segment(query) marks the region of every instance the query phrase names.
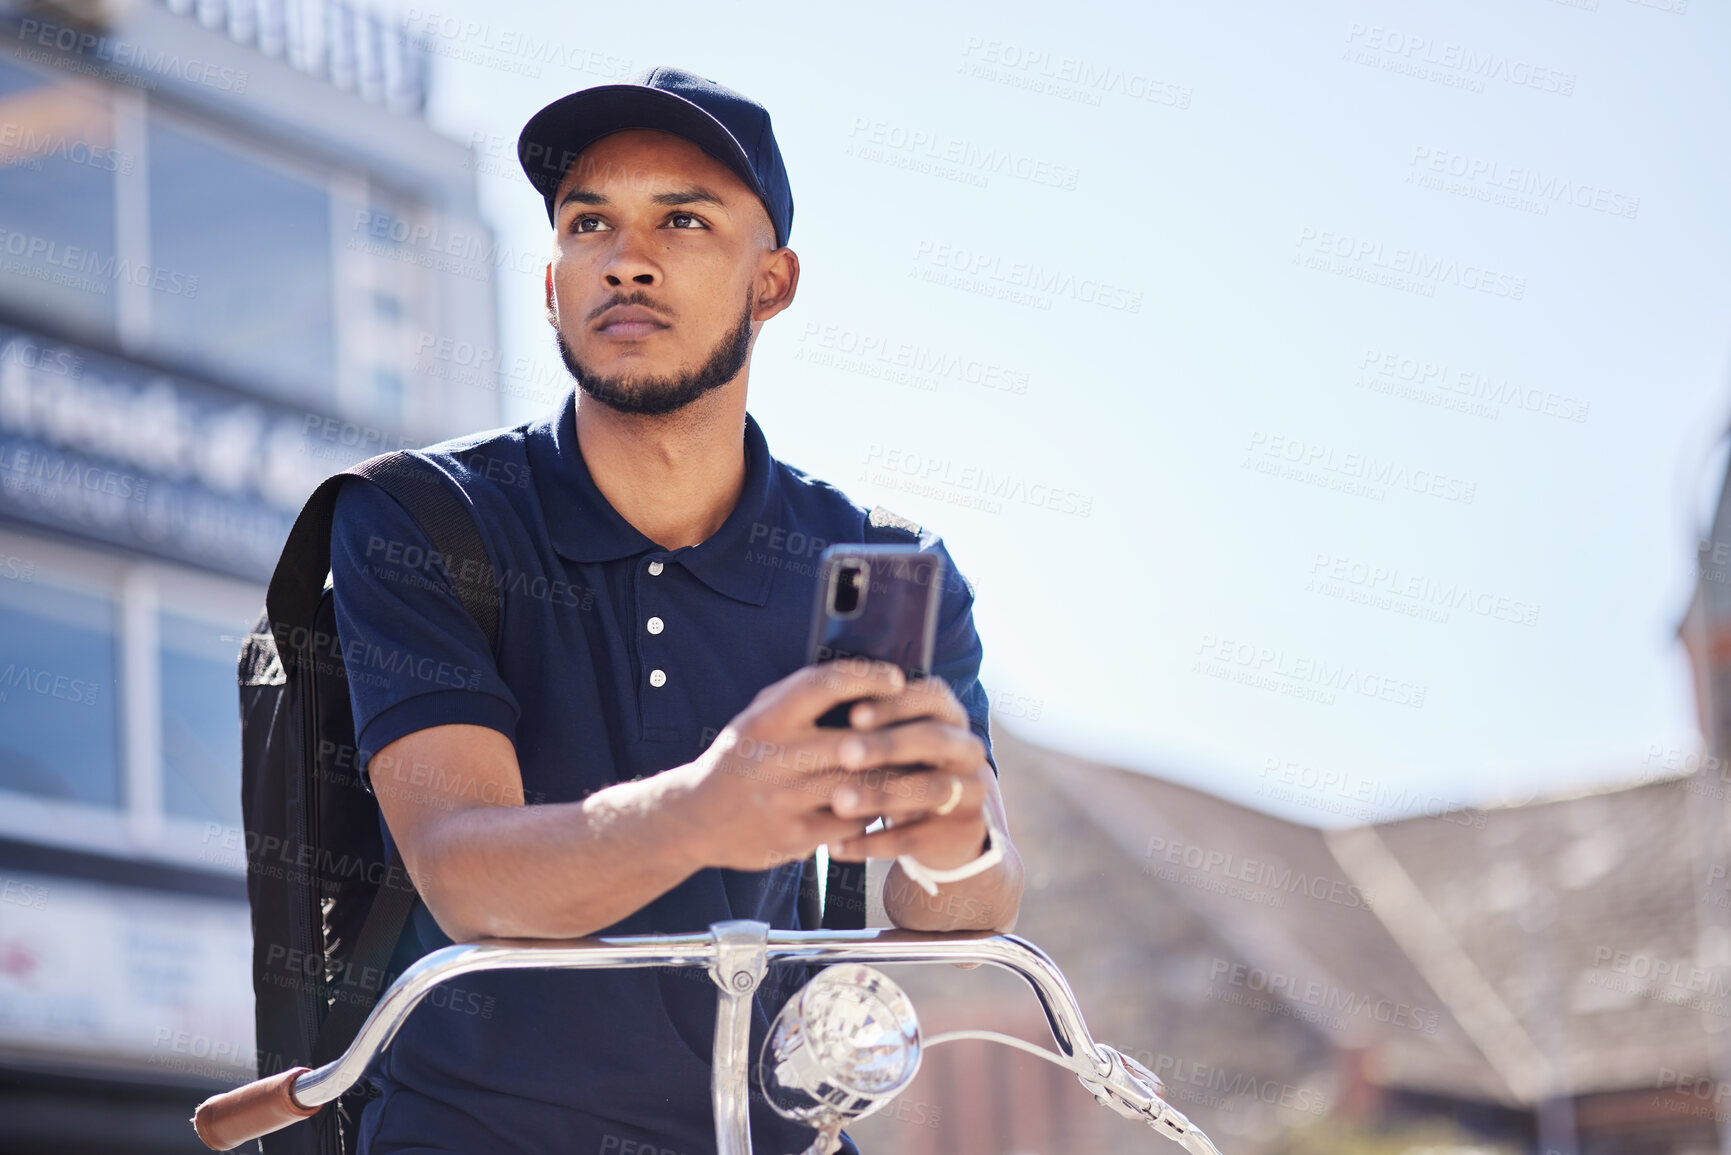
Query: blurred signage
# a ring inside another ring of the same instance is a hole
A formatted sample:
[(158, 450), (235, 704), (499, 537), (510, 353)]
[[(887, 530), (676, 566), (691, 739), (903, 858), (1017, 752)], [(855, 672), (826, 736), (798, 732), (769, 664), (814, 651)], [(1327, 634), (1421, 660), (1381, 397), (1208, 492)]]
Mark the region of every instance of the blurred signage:
[(88, 1065), (154, 1071), (166, 1080), (235, 1082), (250, 1078), (255, 1066), (249, 913), (246, 903), (95, 884), (61, 877), (0, 871), (0, 1050)]
[(267, 580), (301, 503), (319, 480), (366, 455), (328, 435), (334, 423), (321, 414), (295, 412), (0, 325), (0, 513), (254, 580)]

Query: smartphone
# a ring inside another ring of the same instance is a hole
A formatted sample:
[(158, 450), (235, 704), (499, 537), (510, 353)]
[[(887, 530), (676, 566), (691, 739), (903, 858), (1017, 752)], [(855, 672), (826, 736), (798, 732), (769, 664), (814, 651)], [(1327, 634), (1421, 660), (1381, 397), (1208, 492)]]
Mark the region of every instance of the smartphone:
[[(816, 663), (851, 656), (894, 663), (911, 679), (927, 676), (931, 670), (940, 601), (946, 574), (943, 556), (902, 545), (838, 544), (827, 547), (819, 558), (818, 579), (808, 649), (808, 662)], [(837, 705), (818, 719), (819, 726), (844, 726), (853, 701)]]

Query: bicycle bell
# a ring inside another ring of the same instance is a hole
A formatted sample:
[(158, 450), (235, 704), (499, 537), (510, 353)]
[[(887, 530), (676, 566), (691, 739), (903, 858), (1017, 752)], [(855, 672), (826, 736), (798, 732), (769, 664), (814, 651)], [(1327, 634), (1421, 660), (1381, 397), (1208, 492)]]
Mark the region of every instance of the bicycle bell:
[(919, 1025), (910, 999), (890, 978), (874, 968), (856, 963), (826, 967), (783, 1006), (766, 1037), (759, 1065), (760, 1082), (769, 1105), (782, 1117), (826, 1131), (872, 1113), (904, 1089), (917, 1073), (921, 1055)]

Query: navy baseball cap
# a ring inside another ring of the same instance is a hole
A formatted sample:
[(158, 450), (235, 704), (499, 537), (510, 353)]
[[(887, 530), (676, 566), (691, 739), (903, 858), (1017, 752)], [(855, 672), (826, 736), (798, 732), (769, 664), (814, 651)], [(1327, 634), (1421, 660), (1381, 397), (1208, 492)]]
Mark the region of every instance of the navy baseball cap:
[(794, 208), (787, 175), (767, 110), (750, 98), (708, 79), (675, 68), (655, 66), (624, 83), (592, 87), (564, 96), (538, 111), (524, 127), (518, 141), (518, 158), (530, 182), (544, 195), (550, 224), (555, 220), (554, 195), (569, 166), (585, 148), (607, 134), (633, 128), (659, 130), (685, 137), (731, 168), (762, 201), (774, 228), (777, 246), (786, 246)]

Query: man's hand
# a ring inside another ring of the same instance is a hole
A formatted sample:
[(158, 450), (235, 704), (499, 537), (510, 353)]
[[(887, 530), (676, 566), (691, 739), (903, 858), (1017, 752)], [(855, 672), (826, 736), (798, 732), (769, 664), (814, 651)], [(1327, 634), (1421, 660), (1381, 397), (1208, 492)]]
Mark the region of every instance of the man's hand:
[(885, 830), (844, 839), (830, 851), (837, 859), (852, 860), (908, 854), (932, 869), (948, 869), (973, 860), (981, 853), (987, 832), (983, 811), (992, 775), (985, 758), (985, 745), (969, 728), (967, 714), (943, 679), (923, 678), (884, 698), (855, 705), (848, 718), (864, 746), (863, 771), (855, 772), (831, 793), (831, 806), (838, 817), (871, 819), (879, 814), (894, 824)]
[(692, 819), (688, 842), (701, 865), (753, 871), (807, 858), (818, 846), (860, 836), (871, 819), (860, 815), (840, 816), (830, 807), (832, 790), (855, 769), (868, 767), (866, 736), (841, 728), (817, 727), (816, 719), (835, 705), (859, 698), (895, 698), (907, 685), (901, 671), (889, 663), (854, 660), (836, 661), (805, 667), (763, 689), (688, 769), (692, 776), (687, 813)]
[[(831, 796), (832, 809), (841, 817), (867, 818), (883, 815), (894, 825), (875, 833), (850, 837), (831, 847), (832, 856), (846, 860), (910, 855), (930, 869), (949, 869), (976, 859), (984, 848), (988, 811), (1004, 838), (1002, 862), (972, 877), (940, 886), (937, 895), (928, 895), (908, 877), (899, 862), (892, 865), (883, 887), (884, 908), (894, 924), (908, 929), (938, 931), (968, 929), (1013, 930), (1025, 881), (1020, 856), (1008, 838), (1008, 823), (996, 776), (986, 761), (984, 745), (968, 726), (968, 716), (943, 679), (926, 678), (878, 700), (854, 705), (849, 719), (863, 745), (860, 767), (836, 786)], [(979, 964), (956, 964), (967, 970)]]

